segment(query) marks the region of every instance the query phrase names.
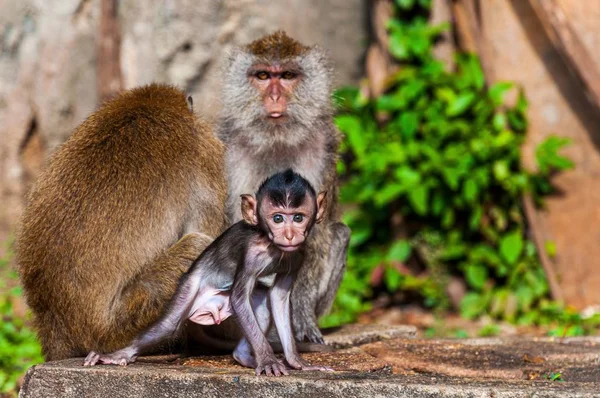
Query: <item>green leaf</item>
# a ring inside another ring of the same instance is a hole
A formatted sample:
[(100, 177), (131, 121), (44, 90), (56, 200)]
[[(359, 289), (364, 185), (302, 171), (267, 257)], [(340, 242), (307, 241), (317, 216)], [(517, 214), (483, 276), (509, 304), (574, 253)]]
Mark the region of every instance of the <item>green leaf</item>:
[(475, 201), (476, 200), (478, 195), (479, 189), (476, 182), (472, 179), (467, 179), (469, 180), (466, 180), (463, 186), (463, 197), (464, 197), (466, 201), (471, 203)]
[(561, 138), (554, 136), (550, 136), (539, 145), (536, 149), (536, 159), (540, 173), (547, 174), (555, 170), (564, 170), (572, 168), (574, 164), (571, 160), (558, 154), (558, 151), (565, 146), (571, 144), (571, 140), (567, 138)]
[(509, 175), (509, 168), (507, 162), (503, 160), (499, 160), (494, 163), (493, 168), (494, 175), (497, 180), (502, 181), (506, 179)]
[(478, 230), (481, 224), (481, 220), (483, 216), (483, 207), (480, 205), (476, 204), (473, 209), (472, 214), (469, 221), (469, 228), (473, 231), (474, 231)]
[(446, 115), (452, 117), (457, 116), (465, 112), (471, 105), (477, 96), (472, 92), (467, 92), (459, 95), (457, 97), (454, 101), (450, 103), (446, 111)]
[(408, 198), (415, 212), (420, 215), (425, 215), (428, 210), (428, 206), (429, 188), (424, 185), (420, 185), (413, 188), (408, 192)]
[(421, 182), (421, 175), (416, 171), (407, 166), (404, 166), (399, 168), (395, 171), (395, 175), (400, 182), (405, 186), (410, 187), (417, 185)]
[(472, 319), (481, 314), (485, 309), (487, 304), (485, 298), (480, 293), (470, 292), (465, 295), (461, 301), (460, 307), (460, 311), (462, 316), (468, 319)]
[(451, 168), (445, 168), (441, 170), (443, 174), (443, 176), (446, 182), (452, 190), (456, 190), (458, 188), (459, 184), (460, 177), (462, 173), (459, 170)]
[(382, 111), (394, 111), (402, 109), (407, 105), (405, 99), (401, 98), (396, 95), (384, 95), (376, 99), (376, 106), (377, 110)]
[(411, 246), (409, 242), (405, 240), (398, 240), (389, 249), (387, 257), (388, 261), (404, 262), (410, 257), (411, 251)]
[(417, 113), (413, 112), (403, 112), (400, 117), (400, 124), (401, 132), (404, 137), (409, 139), (413, 137), (417, 130), (419, 126), (419, 121)]
[(366, 149), (367, 143), (363, 134), (360, 120), (358, 117), (349, 115), (339, 115), (335, 120), (337, 126), (346, 136), (351, 147), (358, 156), (363, 156)]
[(405, 10), (408, 10), (414, 7), (415, 1), (416, 0), (396, 0), (396, 4), (401, 8)]
[(527, 311), (529, 310), (534, 299), (534, 295), (532, 290), (527, 286), (523, 285), (519, 285), (516, 290), (515, 294), (518, 300), (519, 308), (520, 306), (521, 311)]
[(464, 339), (469, 337), (469, 333), (465, 330), (463, 329), (459, 329), (454, 332), (454, 337), (460, 339)]
[(400, 60), (404, 60), (409, 58), (409, 43), (407, 37), (400, 33), (394, 33), (390, 36), (389, 47), (390, 53), (396, 58)]
[(445, 246), (439, 255), (439, 258), (444, 261), (453, 260), (459, 259), (463, 257), (467, 251), (467, 247), (463, 244), (451, 244), (446, 246)]
[(557, 250), (556, 249), (556, 245), (554, 241), (546, 241), (545, 244), (545, 248), (546, 252), (550, 258), (554, 258), (556, 255)]
[(488, 271), (486, 267), (480, 264), (468, 264), (465, 268), (465, 274), (467, 282), (475, 289), (482, 289), (484, 286), (488, 278)]
[(498, 82), (489, 87), (488, 94), (495, 106), (499, 106), (504, 104), (504, 98), (506, 93), (514, 87), (514, 84), (511, 82)]
[(391, 267), (387, 267), (385, 270), (384, 275), (385, 284), (390, 291), (395, 291), (400, 287), (401, 279), (402, 281), (402, 276), (396, 269)]
[(456, 58), (459, 70), (459, 78), (458, 82), (462, 86), (468, 86), (476, 88), (477, 90), (481, 90), (485, 84), (485, 78), (478, 56), (471, 54), (462, 54)]
[(453, 209), (451, 208), (447, 208), (444, 212), (442, 218), (442, 226), (445, 228), (449, 228), (453, 226), (455, 221), (455, 213)]
[(515, 106), (516, 111), (520, 112), (521, 114), (525, 114), (527, 110), (528, 104), (524, 91), (522, 90), (523, 89), (519, 90), (519, 95), (516, 107)]
[(502, 256), (509, 264), (514, 265), (519, 258), (523, 249), (524, 243), (522, 238), (522, 234), (520, 230), (516, 230), (508, 234), (503, 237), (500, 242), (500, 252)]
[(396, 184), (392, 183), (387, 185), (382, 189), (377, 192), (374, 197), (376, 206), (382, 206), (391, 202), (397, 198), (406, 191), (405, 185), (401, 184)]

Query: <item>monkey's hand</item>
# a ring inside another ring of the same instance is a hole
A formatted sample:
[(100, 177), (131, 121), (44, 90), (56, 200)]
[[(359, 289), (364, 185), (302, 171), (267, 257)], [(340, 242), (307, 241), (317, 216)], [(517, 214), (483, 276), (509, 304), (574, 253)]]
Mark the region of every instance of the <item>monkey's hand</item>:
[(306, 371), (328, 371), (332, 372), (334, 369), (324, 366), (312, 365), (303, 359), (299, 356), (297, 356), (286, 360), (289, 366), (294, 369)]
[(99, 354), (93, 351), (88, 354), (84, 361), (84, 366), (93, 366), (98, 363), (119, 365), (120, 366), (124, 366), (135, 361), (138, 356), (131, 351), (127, 349), (123, 349), (110, 354)]
[(259, 360), (257, 358), (258, 365), (255, 370), (257, 376), (259, 376), (263, 373), (268, 376), (276, 376), (289, 375), (288, 371), (286, 367), (283, 362), (278, 359), (273, 355), (270, 355), (266, 357)]

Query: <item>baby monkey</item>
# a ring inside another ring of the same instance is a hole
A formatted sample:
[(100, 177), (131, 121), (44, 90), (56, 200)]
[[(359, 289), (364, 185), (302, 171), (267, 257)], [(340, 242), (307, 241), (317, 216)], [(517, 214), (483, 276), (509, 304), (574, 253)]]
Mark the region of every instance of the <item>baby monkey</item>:
[(163, 316), (150, 327), (135, 338), (129, 346), (110, 354), (89, 353), (84, 362), (84, 366), (91, 366), (99, 363), (125, 365), (134, 361), (140, 353), (146, 352), (177, 333), (186, 319), (201, 325), (219, 324), (234, 313), (245, 335), (233, 352), (234, 359), (244, 366), (255, 368), (256, 375), (289, 375), (286, 365), (278, 359), (265, 335), (273, 321), (280, 339), (286, 362), (292, 369), (330, 371), (328, 367), (312, 366), (304, 361), (298, 353), (291, 325), (290, 295), (299, 267), (303, 262), (297, 257), (304, 255), (304, 242), (314, 224), (323, 221), (326, 204), (326, 193), (322, 192), (317, 195), (310, 183), (298, 174), (289, 169), (270, 177), (262, 183), (255, 196), (242, 195), (241, 207), (243, 220), (233, 225), (207, 247), (180, 281), (176, 292)]

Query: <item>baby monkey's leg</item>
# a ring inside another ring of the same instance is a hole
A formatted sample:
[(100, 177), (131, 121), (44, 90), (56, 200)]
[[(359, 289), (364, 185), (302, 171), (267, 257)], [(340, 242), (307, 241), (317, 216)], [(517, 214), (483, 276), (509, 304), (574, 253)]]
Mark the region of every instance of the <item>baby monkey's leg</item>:
[[(260, 328), (264, 335), (269, 330), (271, 323), (271, 316), (267, 301), (267, 293), (265, 289), (256, 287), (252, 297), (252, 307)], [(252, 349), (250, 344), (246, 337), (242, 337), (234, 351), (233, 354), (234, 359), (243, 366), (254, 368), (258, 367), (256, 361), (252, 353)]]
[(285, 275), (281, 274), (277, 276), (274, 286), (269, 291), (269, 296), (273, 318), (283, 349), (287, 363), (294, 369), (307, 370), (334, 371), (331, 368), (322, 366), (312, 366), (299, 355), (293, 335), (291, 323), (290, 296), (293, 282), (296, 276), (291, 274)]

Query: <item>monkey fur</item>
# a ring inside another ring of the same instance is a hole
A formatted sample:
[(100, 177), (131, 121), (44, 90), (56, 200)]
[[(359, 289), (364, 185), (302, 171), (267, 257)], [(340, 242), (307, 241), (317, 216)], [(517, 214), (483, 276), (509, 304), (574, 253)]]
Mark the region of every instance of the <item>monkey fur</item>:
[(126, 92), (107, 102), (79, 126), (65, 143), (54, 152), (29, 195), (16, 241), (17, 260), (27, 302), (34, 315), (34, 322), (46, 361), (84, 355), (93, 350), (108, 352), (123, 347), (159, 316), (175, 291), (178, 281), (204, 249), (226, 226), (224, 211), (226, 189), (222, 146), (207, 123), (197, 119), (190, 109), (184, 93), (174, 87), (153, 84)]
[[(322, 334), (317, 325), (317, 319), (328, 311), (334, 299), (345, 269), (350, 230), (341, 222), (337, 204), (338, 184), (336, 173), (337, 154), (341, 136), (333, 124), (333, 109), (331, 103), (332, 70), (325, 52), (317, 47), (304, 46), (279, 30), (232, 52), (224, 71), (223, 108), (218, 133), (227, 148), (225, 157), (229, 193), (226, 206), (231, 223), (239, 221), (240, 195), (247, 192), (255, 192), (261, 182), (270, 175), (291, 168), (304, 176), (317, 191), (327, 191), (329, 202), (325, 221), (315, 227), (307, 243), (305, 263), (301, 268), (292, 293), (292, 302), (295, 336), (298, 341), (323, 342)], [(286, 79), (285, 71), (292, 71), (295, 79)], [(286, 101), (281, 108), (275, 103), (280, 97)], [(265, 112), (265, 104), (270, 101), (273, 108)], [(280, 87), (270, 84), (280, 82)]]
[(234, 224), (208, 246), (180, 281), (176, 293), (160, 319), (138, 336), (126, 347), (112, 353), (104, 354), (91, 351), (84, 361), (84, 366), (92, 366), (98, 363), (125, 365), (135, 361), (138, 355), (145, 352), (165, 340), (178, 335), (187, 319), (198, 324), (209, 325), (219, 324), (234, 313), (244, 333), (244, 337), (239, 343), (233, 355), (240, 364), (257, 369), (255, 373), (279, 376), (288, 374), (287, 368), (274, 354), (265, 334), (274, 322), (279, 335), (287, 363), (291, 368), (305, 370), (332, 370), (326, 367), (310, 365), (299, 356), (292, 332), (290, 306), (290, 291), (302, 261), (295, 261), (304, 255), (304, 242), (314, 225), (321, 222), (326, 207), (325, 192), (317, 194), (306, 180), (289, 169), (268, 178), (259, 188), (255, 198), (250, 195), (243, 195), (241, 208), (244, 220)]

